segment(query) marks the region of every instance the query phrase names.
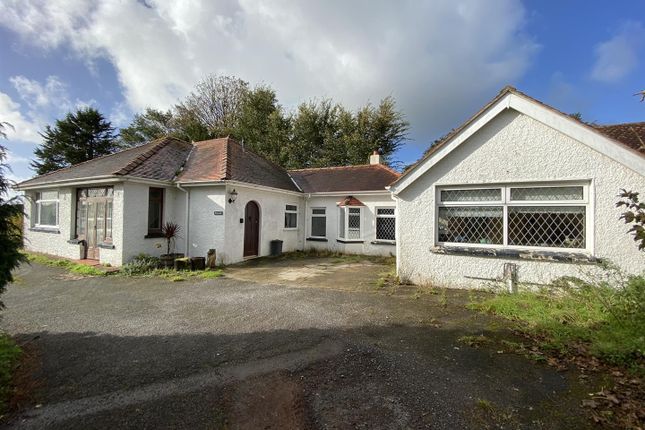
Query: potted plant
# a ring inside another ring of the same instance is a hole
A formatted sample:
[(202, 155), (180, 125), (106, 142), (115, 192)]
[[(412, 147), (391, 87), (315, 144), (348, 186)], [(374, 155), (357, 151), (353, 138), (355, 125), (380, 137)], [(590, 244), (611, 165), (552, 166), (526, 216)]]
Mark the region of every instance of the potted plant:
[(181, 228), (177, 223), (171, 222), (165, 222), (162, 227), (162, 235), (166, 241), (167, 247), (167, 253), (160, 256), (161, 263), (164, 268), (170, 268), (174, 267), (174, 260), (185, 255), (181, 253), (171, 253), (171, 250), (174, 250), (175, 242), (179, 232)]

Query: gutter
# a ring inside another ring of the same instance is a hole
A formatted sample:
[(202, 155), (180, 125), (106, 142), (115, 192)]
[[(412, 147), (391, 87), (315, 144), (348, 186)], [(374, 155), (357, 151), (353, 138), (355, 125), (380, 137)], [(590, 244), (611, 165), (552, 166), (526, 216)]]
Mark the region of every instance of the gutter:
[(185, 239), (185, 247), (186, 257), (189, 257), (189, 249), (190, 225), (189, 221), (190, 211), (190, 191), (183, 188), (178, 182), (176, 185), (178, 189), (185, 193), (186, 198), (185, 201), (186, 208), (185, 209), (186, 236)]

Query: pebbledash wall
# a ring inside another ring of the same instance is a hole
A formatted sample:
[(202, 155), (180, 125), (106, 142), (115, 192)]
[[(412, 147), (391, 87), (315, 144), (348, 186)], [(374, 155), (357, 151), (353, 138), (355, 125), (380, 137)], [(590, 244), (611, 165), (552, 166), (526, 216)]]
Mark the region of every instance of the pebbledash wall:
[[(80, 259), (80, 248), (78, 244), (68, 242), (75, 239), (76, 187), (49, 187), (35, 190), (25, 191), (27, 214), (24, 221), (24, 245), (26, 250), (45, 253), (73, 259)], [(122, 260), (123, 240), (123, 183), (113, 184), (114, 188), (113, 207), (113, 241), (114, 249), (100, 249), (100, 263), (115, 265), (121, 265)], [(59, 200), (58, 213), (59, 225), (55, 228), (36, 228), (32, 216), (35, 212), (33, 205), (35, 205), (35, 196), (38, 191), (54, 191), (58, 191)], [(104, 183), (96, 186), (105, 186)], [(87, 187), (94, 185), (88, 183)]]
[(630, 273), (639, 273), (645, 270), (645, 254), (639, 251), (631, 235), (626, 234), (627, 227), (619, 218), (622, 211), (614, 206), (620, 189), (645, 190), (645, 177), (581, 143), (517, 111), (507, 110), (496, 117), (413, 183), (397, 195), (398, 251), (397, 268), (400, 278), (419, 284), (429, 283), (458, 288), (479, 287), (486, 283), (485, 279), (498, 279), (502, 277), (504, 263), (511, 262), (518, 264), (519, 282), (544, 284), (564, 275), (579, 276), (581, 272), (596, 266), (556, 262), (442, 254), (432, 252), (436, 244), (435, 229), (435, 198), (437, 187), (448, 185), (481, 184), (515, 184), (525, 182), (544, 182), (570, 180), (584, 180), (590, 183), (590, 204), (588, 208), (592, 213), (593, 245), (592, 253), (596, 257), (609, 259)]
[[(396, 204), (389, 192), (364, 194), (347, 192), (340, 194), (327, 196), (313, 195), (305, 199), (306, 206), (305, 211), (306, 218), (304, 228), (306, 244), (304, 249), (323, 250), (328, 250), (342, 253), (390, 256), (396, 253), (395, 243), (377, 242), (376, 235), (376, 208), (395, 208)], [(339, 203), (350, 194), (364, 204), (362, 213), (361, 226), (362, 239), (358, 242), (353, 243), (339, 238)], [(323, 240), (311, 238), (311, 220), (312, 208), (326, 208), (326, 236)]]

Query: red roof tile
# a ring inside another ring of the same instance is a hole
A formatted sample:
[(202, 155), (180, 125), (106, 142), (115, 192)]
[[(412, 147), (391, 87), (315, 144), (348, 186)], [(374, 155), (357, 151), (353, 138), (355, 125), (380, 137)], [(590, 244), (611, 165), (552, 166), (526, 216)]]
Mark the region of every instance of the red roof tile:
[(610, 125), (593, 125), (593, 127), (601, 133), (617, 141), (618, 141), (635, 150), (645, 154), (645, 122), (636, 122), (634, 123), (626, 123)]
[(346, 196), (339, 204), (339, 206), (365, 206), (361, 201), (356, 198), (352, 196)]

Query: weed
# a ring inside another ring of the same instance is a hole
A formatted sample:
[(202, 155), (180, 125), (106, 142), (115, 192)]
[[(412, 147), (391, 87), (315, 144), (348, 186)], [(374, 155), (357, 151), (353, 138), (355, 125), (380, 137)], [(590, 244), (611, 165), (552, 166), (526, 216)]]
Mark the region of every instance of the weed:
[(456, 340), (459, 342), (465, 344), (471, 347), (478, 348), (481, 346), (492, 343), (490, 339), (482, 334), (479, 335), (466, 335), (461, 337)]
[(107, 276), (107, 272), (98, 268), (77, 263), (71, 260), (60, 258), (52, 257), (41, 254), (27, 253), (27, 258), (30, 263), (35, 263), (52, 267), (58, 267), (67, 269), (70, 272), (78, 275), (89, 276)]
[(11, 384), (12, 375), (19, 357), (21, 353), (21, 349), (15, 344), (11, 338), (3, 334), (0, 334), (0, 415), (6, 411), (7, 403), (11, 394), (12, 389)]

